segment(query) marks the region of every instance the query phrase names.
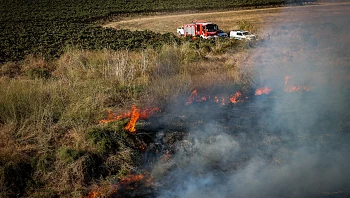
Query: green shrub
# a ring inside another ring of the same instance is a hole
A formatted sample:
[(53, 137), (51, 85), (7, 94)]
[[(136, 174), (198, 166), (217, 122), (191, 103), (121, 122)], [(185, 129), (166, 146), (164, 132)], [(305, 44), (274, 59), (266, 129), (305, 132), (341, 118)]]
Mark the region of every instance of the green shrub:
[(98, 153), (103, 154), (101, 155), (112, 154), (118, 152), (120, 148), (123, 141), (127, 141), (127, 133), (124, 128), (123, 128), (126, 123), (126, 121), (119, 121), (116, 123), (111, 123), (111, 124), (107, 126), (95, 127), (91, 128), (87, 133), (87, 139), (93, 142), (96, 146)]
[(193, 64), (203, 59), (211, 49), (209, 45), (207, 45), (209, 50), (208, 51), (208, 52), (203, 52), (205, 51), (201, 50), (202, 46), (204, 42), (199, 41), (204, 39), (196, 39), (196, 40), (183, 43), (179, 47), (181, 51), (181, 63), (184, 64)]
[(39, 157), (35, 163), (36, 164), (36, 168), (37, 170), (45, 172), (52, 171), (54, 167), (55, 156), (51, 153), (44, 153), (43, 155)]
[(67, 164), (69, 164), (73, 162), (83, 155), (84, 153), (85, 152), (81, 151), (71, 148), (72, 147), (63, 146), (57, 150), (57, 158), (61, 161), (62, 161)]
[(26, 71), (27, 75), (32, 79), (41, 78), (48, 79), (50, 76), (50, 71), (47, 70), (43, 68), (32, 68), (34, 69), (30, 69)]
[(92, 128), (88, 130), (87, 135), (87, 139), (92, 142), (96, 149), (97, 153), (96, 153), (103, 161), (103, 168), (104, 176), (110, 176), (118, 174), (120, 177), (131, 171), (131, 168), (137, 166), (140, 156), (135, 149), (139, 149), (134, 135), (130, 135), (124, 128), (124, 127), (128, 121), (128, 119), (109, 123), (104, 126), (97, 126)]
[(43, 58), (43, 57), (31, 55), (29, 55), (25, 57), (25, 59), (20, 63), (23, 65), (22, 68), (22, 73), (24, 73), (29, 77), (32, 79), (43, 78), (43, 79), (47, 79), (51, 76), (51, 72), (55, 69), (53, 65), (49, 64), (50, 63)]

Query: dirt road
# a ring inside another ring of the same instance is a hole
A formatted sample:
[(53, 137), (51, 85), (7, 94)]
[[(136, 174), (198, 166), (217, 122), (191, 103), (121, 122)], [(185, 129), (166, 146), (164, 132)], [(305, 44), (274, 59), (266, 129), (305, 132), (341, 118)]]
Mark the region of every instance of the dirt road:
[(257, 30), (268, 29), (275, 25), (281, 25), (284, 23), (300, 23), (300, 21), (306, 22), (311, 21), (320, 20), (321, 22), (325, 22), (333, 16), (337, 16), (350, 17), (350, 2), (343, 3), (332, 3), (312, 5), (289, 7), (269, 8), (249, 10), (229, 11), (222, 12), (200, 13), (166, 15), (141, 17), (143, 16), (131, 18), (125, 18), (120, 21), (105, 24), (104, 27), (110, 27), (118, 29), (143, 30), (150, 30), (162, 33), (171, 32), (176, 33), (176, 28), (185, 23), (188, 23), (194, 20), (205, 20), (213, 22), (219, 25), (222, 30), (227, 31), (238, 28), (237, 22), (239, 21), (246, 20), (255, 26)]

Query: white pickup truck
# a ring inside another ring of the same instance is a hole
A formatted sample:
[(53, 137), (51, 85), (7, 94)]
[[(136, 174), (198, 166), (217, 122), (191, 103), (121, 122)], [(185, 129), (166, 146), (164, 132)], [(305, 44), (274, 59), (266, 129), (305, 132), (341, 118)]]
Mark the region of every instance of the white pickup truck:
[(241, 39), (248, 40), (256, 40), (256, 36), (253, 34), (247, 31), (239, 30), (233, 30), (229, 32), (231, 33), (230, 34), (229, 37), (233, 39), (234, 39), (243, 40)]

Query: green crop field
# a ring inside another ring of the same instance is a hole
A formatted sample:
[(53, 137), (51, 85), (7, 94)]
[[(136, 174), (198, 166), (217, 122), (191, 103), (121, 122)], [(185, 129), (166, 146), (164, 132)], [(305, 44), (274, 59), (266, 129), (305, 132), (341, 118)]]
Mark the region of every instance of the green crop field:
[(169, 40), (169, 35), (164, 36), (150, 32), (139, 32), (117, 31), (109, 29), (103, 29), (94, 23), (99, 20), (105, 20), (109, 17), (130, 14), (135, 14), (155, 12), (178, 12), (192, 10), (224, 9), (255, 6), (282, 5), (282, 0), (270, 0), (266, 1), (258, 0), (234, 1), (225, 1), (193, 0), (187, 1), (135, 0), (105, 0), (101, 1), (85, 0), (76, 1), (60, 0), (51, 1), (49, 0), (29, 1), (19, 0), (1, 0), (0, 5), (0, 64), (9, 61), (14, 61), (23, 59), (26, 55), (35, 54), (48, 58), (56, 58), (61, 55), (67, 46), (77, 46), (86, 49), (101, 49), (105, 48), (114, 49), (128, 48), (132, 49), (155, 45), (156, 46)]

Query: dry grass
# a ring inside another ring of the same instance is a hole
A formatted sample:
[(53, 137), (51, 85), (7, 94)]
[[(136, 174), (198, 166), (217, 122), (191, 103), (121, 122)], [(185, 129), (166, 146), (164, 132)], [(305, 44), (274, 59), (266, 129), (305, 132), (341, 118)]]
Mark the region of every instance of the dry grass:
[[(235, 69), (229, 72), (233, 67), (224, 67), (227, 57), (223, 57), (219, 64), (212, 65), (216, 61), (204, 58), (220, 46), (209, 46), (210, 50), (204, 51), (187, 43), (181, 46), (173, 45), (166, 45), (159, 51), (148, 49), (141, 51), (91, 51), (72, 49), (68, 49), (64, 55), (55, 61), (47, 61), (39, 57), (28, 56), (23, 62), (13, 63), (7, 63), (0, 79), (0, 133), (3, 138), (0, 142), (0, 164), (5, 168), (1, 170), (0, 175), (1, 195), (6, 197), (16, 194), (24, 196), (30, 194), (35, 197), (50, 196), (64, 196), (81, 197), (86, 191), (89, 183), (111, 174), (117, 174), (124, 175), (133, 169), (137, 169), (137, 154), (129, 147), (135, 143), (128, 142), (130, 137), (123, 135), (123, 122), (117, 123), (114, 128), (96, 127), (99, 120), (105, 116), (106, 110), (110, 108), (123, 111), (130, 108), (131, 104), (136, 104), (141, 107), (148, 106), (162, 105), (190, 92), (196, 87), (205, 87), (225, 81), (232, 72), (239, 72)], [(18, 172), (17, 177), (25, 177), (19, 189), (8, 177), (9, 170)], [(102, 166), (103, 171), (90, 172), (94, 168)], [(93, 135), (88, 132), (95, 127)], [(211, 81), (206, 79), (217, 79)]]
[[(345, 2), (343, 3), (337, 3), (333, 4), (325, 3), (314, 5), (291, 7), (268, 8), (260, 9), (246, 10), (232, 11), (218, 12), (202, 13), (165, 15), (161, 16), (126, 18), (116, 22), (111, 22), (103, 26), (106, 27), (110, 27), (118, 29), (143, 30), (149, 29), (153, 31), (162, 33), (171, 32), (176, 33), (176, 28), (186, 23), (196, 20), (205, 20), (213, 22), (219, 25), (220, 28), (225, 31), (229, 31), (233, 29), (238, 29), (240, 21), (246, 21), (250, 23), (255, 27), (253, 31), (263, 37), (267, 36), (267, 32), (275, 25), (280, 25), (286, 23), (291, 23), (308, 20), (309, 21), (318, 20), (321, 18), (326, 18), (329, 16), (339, 15), (339, 11), (343, 13), (347, 8), (349, 14), (349, 3)], [(313, 12), (312, 18), (310, 18), (310, 12)], [(313, 11), (317, 10), (317, 12)]]
[[(273, 27), (270, 40), (262, 40), (251, 46), (246, 42), (227, 40), (212, 44), (202, 41), (186, 42), (181, 45), (166, 45), (159, 51), (148, 49), (141, 51), (93, 51), (69, 49), (58, 60), (48, 61), (38, 57), (28, 57), (23, 62), (7, 63), (0, 68), (0, 134), (2, 138), (0, 142), (0, 196), (7, 197), (15, 195), (39, 197), (61, 196), (72, 197), (82, 197), (90, 184), (106, 181), (108, 176), (115, 175), (123, 176), (131, 170), (137, 169), (137, 154), (130, 145), (135, 144), (123, 129), (124, 121), (105, 126), (98, 125), (98, 121), (105, 117), (107, 108), (121, 112), (129, 109), (132, 103), (141, 107), (161, 106), (182, 96), (186, 97), (195, 89), (205, 92), (227, 91), (228, 95), (237, 90), (230, 90), (238, 87), (243, 90), (262, 85), (272, 78), (283, 81), (284, 75), (292, 75), (294, 80), (299, 75), (305, 75), (314, 84), (338, 87), (333, 90), (348, 90), (348, 85), (339, 83), (350, 79), (348, 69), (349, 59), (347, 53), (350, 39), (347, 30), (341, 26), (332, 22), (332, 16), (338, 14), (341, 18), (349, 13), (338, 12), (338, 6), (344, 6), (348, 9), (348, 2), (340, 5), (288, 8), (280, 8), (232, 12), (235, 16), (227, 17), (230, 12), (206, 14), (173, 16), (162, 16), (140, 19), (140, 24), (157, 29), (153, 24), (172, 29), (168, 25), (200, 18), (214, 21), (227, 30), (235, 28), (229, 24), (237, 25), (237, 21), (247, 21), (263, 33)], [(328, 19), (319, 26), (307, 29), (314, 24), (310, 22), (301, 23), (296, 21), (303, 18), (309, 9), (316, 9), (317, 17)], [(8, 173), (16, 173), (16, 177), (26, 179), (15, 188), (17, 180), (9, 180)], [(338, 36), (330, 41), (321, 38), (328, 38), (333, 29), (337, 30)], [(117, 23), (126, 25), (136, 19)], [(337, 49), (328, 47), (330, 43), (337, 45)], [(282, 20), (288, 20), (287, 24), (280, 25)], [(326, 7), (329, 12), (322, 12)]]

